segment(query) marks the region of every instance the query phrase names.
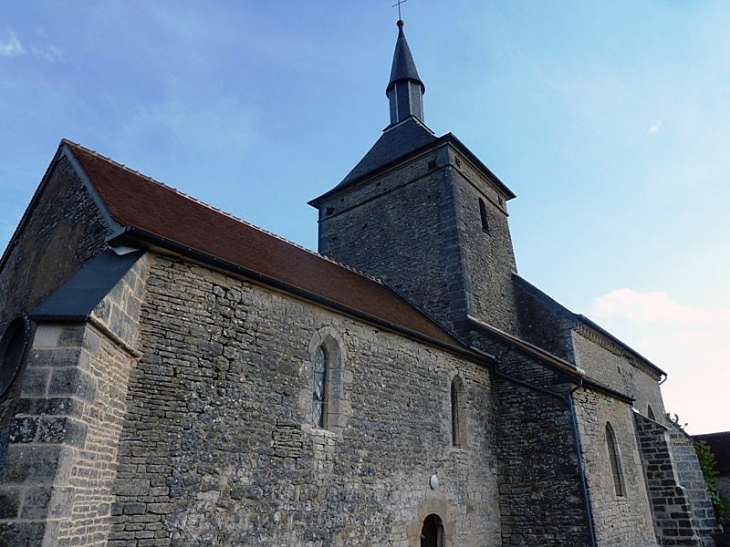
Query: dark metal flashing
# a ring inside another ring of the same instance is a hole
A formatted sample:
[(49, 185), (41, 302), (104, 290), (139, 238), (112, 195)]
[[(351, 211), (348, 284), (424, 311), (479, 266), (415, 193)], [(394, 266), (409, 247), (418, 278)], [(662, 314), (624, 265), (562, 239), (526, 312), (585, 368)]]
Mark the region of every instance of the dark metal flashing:
[[(161, 249), (176, 255), (180, 255), (214, 268), (239, 275), (257, 283), (321, 305), (380, 327), (453, 353), (491, 366), (493, 362), (488, 354), (476, 354), (465, 346), (452, 345), (370, 314), (353, 308), (272, 277), (228, 261), (134, 226), (127, 226), (108, 240), (111, 246), (123, 245), (155, 251)], [(435, 324), (442, 330), (442, 326)]]
[(107, 249), (85, 264), (78, 272), (34, 309), (29, 316), (33, 321), (48, 321), (85, 322), (99, 303), (116, 285), (144, 252), (140, 251), (119, 256), (114, 251)]
[(636, 400), (625, 394), (612, 389), (588, 377), (584, 371), (573, 364), (549, 353), (542, 349), (530, 343), (476, 319), (472, 317), (468, 317), (469, 324), (489, 335), (497, 338), (524, 354), (536, 359), (542, 363), (565, 374), (575, 382), (581, 383), (585, 387), (590, 388), (630, 404)]

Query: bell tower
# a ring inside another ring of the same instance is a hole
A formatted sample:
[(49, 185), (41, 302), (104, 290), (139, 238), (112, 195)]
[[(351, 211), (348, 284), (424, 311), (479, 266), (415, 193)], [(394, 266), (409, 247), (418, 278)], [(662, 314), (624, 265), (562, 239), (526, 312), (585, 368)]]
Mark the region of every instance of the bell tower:
[(464, 335), (468, 332), (468, 318), (472, 317), (510, 333), (515, 333), (517, 322), (511, 278), (516, 269), (508, 223), (507, 202), (515, 196), (474, 154), (451, 133), (438, 137), (424, 124), (423, 103), (424, 85), (420, 78), (403, 30), (403, 21), (398, 20), (398, 33), (389, 82), (386, 91), (390, 108), (390, 123), (370, 150), (336, 187), (310, 202), (319, 212), (319, 252), (337, 261), (360, 270), (388, 284), (444, 326)]

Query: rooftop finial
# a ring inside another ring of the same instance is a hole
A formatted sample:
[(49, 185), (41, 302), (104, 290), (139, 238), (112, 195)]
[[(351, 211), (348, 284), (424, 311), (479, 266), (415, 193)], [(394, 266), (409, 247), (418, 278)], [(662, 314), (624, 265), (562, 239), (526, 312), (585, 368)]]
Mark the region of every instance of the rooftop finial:
[(397, 3), (392, 5), (392, 7), (398, 7), (398, 26), (402, 28), (403, 24), (401, 12), (401, 5), (406, 2), (408, 1), (406, 0), (399, 0), (396, 2)]
[[(425, 87), (419, 76), (403, 30), (404, 23), (400, 18), (397, 23), (399, 30), (394, 54), (390, 80), (386, 90), (390, 104), (391, 124), (395, 124), (412, 116), (423, 122), (423, 101), (422, 97)], [(398, 5), (400, 10), (400, 4), (407, 0), (399, 0)]]

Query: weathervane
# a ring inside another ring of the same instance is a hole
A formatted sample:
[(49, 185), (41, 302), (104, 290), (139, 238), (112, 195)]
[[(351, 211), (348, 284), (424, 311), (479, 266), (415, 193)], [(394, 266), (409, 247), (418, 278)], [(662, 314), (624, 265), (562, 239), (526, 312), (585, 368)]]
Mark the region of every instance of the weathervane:
[(393, 4), (392, 7), (398, 7), (399, 16), (399, 20), (402, 20), (401, 13), (401, 5), (406, 2), (408, 1), (406, 0), (399, 0), (395, 3), (397, 4)]

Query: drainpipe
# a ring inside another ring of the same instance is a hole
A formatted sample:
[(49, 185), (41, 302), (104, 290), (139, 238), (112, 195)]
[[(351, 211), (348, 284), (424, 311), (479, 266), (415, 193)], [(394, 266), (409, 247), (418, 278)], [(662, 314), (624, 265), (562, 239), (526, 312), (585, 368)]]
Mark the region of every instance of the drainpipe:
[(576, 454), (579, 470), (580, 477), (588, 523), (591, 547), (596, 547), (597, 544), (596, 539), (594, 522), (592, 510), (592, 505), (590, 501), (590, 493), (587, 484), (585, 469), (582, 456), (582, 446), (573, 398), (573, 393), (582, 387), (583, 381), (581, 377), (579, 384), (572, 389), (564, 398), (570, 410), (574, 439)]
[[(573, 393), (583, 387), (583, 381), (581, 377), (578, 385), (573, 388), (568, 394), (561, 394), (542, 387), (536, 386), (512, 377), (497, 370), (493, 370), (494, 374), (508, 381), (544, 394), (555, 397), (563, 401), (570, 411), (575, 451), (578, 464), (578, 468), (586, 513), (590, 543), (590, 547), (597, 547), (597, 543), (591, 501), (586, 478), (585, 467), (583, 463), (582, 452), (582, 448), (576, 412), (572, 397)], [(503, 359), (513, 350), (510, 348), (499, 356), (499, 360)], [(477, 353), (485, 355), (487, 354), (474, 347), (470, 348)]]
[[(597, 547), (593, 515), (582, 456), (582, 448), (576, 414), (572, 394), (583, 386), (583, 379), (580, 378), (579, 383), (567, 394), (558, 393), (545, 388), (533, 385), (498, 371), (496, 367), (491, 371), (496, 375), (506, 380), (541, 393), (555, 397), (563, 401), (570, 411), (574, 442), (586, 514), (590, 543), (590, 547)], [(471, 351), (499, 365), (513, 350), (511, 346), (502, 351), (500, 355), (496, 357), (471, 345), (465, 338), (455, 332), (449, 327), (434, 319), (420, 307), (415, 305), (403, 293), (386, 283), (389, 288), (439, 326), (454, 338), (459, 341)]]

